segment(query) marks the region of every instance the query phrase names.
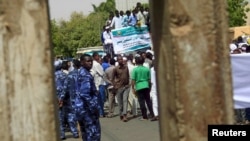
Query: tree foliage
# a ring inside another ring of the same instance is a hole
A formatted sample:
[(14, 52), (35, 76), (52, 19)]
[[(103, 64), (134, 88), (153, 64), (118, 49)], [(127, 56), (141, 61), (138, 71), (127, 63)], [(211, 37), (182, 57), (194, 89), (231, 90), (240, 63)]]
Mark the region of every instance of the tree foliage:
[(242, 26), (246, 24), (246, 19), (247, 17), (246, 12), (250, 11), (249, 10), (249, 8), (245, 7), (248, 5), (248, 1), (246, 0), (227, 0), (228, 4), (229, 20), (229, 25), (230, 27), (237, 26)]
[(108, 13), (111, 11), (114, 11), (115, 7), (115, 0), (107, 0), (106, 2), (102, 2), (99, 6), (97, 6), (93, 4), (92, 5), (93, 8), (95, 13), (101, 12)]
[(110, 11), (114, 11), (115, 7), (115, 1), (113, 0), (106, 0), (108, 1), (101, 3), (99, 6), (93, 5), (92, 6), (95, 11), (86, 16), (82, 13), (73, 12), (69, 21), (66, 21), (62, 20), (58, 22), (54, 20), (51, 21), (52, 42), (53, 50), (55, 55), (61, 55), (67, 57), (74, 57), (78, 48), (81, 48), (93, 46), (98, 46), (102, 45), (101, 40), (101, 32)]

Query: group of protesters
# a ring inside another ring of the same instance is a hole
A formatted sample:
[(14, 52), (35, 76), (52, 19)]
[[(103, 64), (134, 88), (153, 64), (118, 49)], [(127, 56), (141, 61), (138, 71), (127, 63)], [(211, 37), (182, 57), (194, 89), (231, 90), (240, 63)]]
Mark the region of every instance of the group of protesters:
[(115, 10), (114, 12), (110, 12), (109, 17), (104, 26), (103, 25), (103, 30), (101, 34), (101, 40), (104, 48), (104, 52), (108, 54), (111, 54), (112, 58), (114, 55), (114, 51), (112, 38), (111, 31), (113, 29), (118, 29), (130, 26), (136, 26), (138, 27), (143, 26), (147, 26), (150, 33), (150, 23), (149, 8), (147, 7), (143, 7), (141, 3), (139, 2), (138, 2), (133, 10), (128, 10), (125, 12), (121, 10)]
[(120, 119), (121, 121), (126, 122), (131, 118), (135, 118), (135, 117), (139, 116), (137, 108), (140, 108), (141, 114), (140, 120), (146, 120), (151, 119), (152, 122), (158, 120), (158, 108), (156, 88), (155, 73), (153, 62), (153, 51), (148, 50), (145, 52), (139, 52), (133, 56), (132, 54), (126, 55), (119, 55), (114, 58), (107, 59), (110, 65), (106, 70), (103, 63), (102, 63), (104, 74), (103, 80), (106, 82), (106, 86), (108, 93), (107, 97), (109, 103), (107, 115), (104, 115), (108, 118), (114, 117), (115, 97), (117, 98), (118, 104), (118, 108)]
[(239, 36), (231, 42), (229, 46), (230, 52), (232, 54), (237, 54), (246, 53), (250, 53), (250, 37), (246, 36)]
[[(119, 54), (112, 58), (110, 54), (108, 54), (102, 57), (95, 51), (92, 56), (85, 54), (78, 59), (74, 59), (73, 61), (62, 61), (59, 59), (55, 60), (55, 75), (56, 93), (58, 100), (59, 109), (58, 109), (60, 125), (61, 139), (66, 139), (65, 134), (65, 129), (67, 125), (75, 138), (79, 138), (79, 132), (81, 132), (82, 138), (85, 141), (99, 141), (101, 136), (101, 130), (99, 118), (104, 118), (104, 117), (112, 119), (118, 116), (122, 122), (127, 122), (130, 120), (137, 118), (141, 121), (156, 121), (159, 119), (158, 114), (158, 107), (155, 75), (154, 62), (154, 53), (152, 50), (142, 51), (137, 52), (135, 55), (131, 54), (127, 55)], [(118, 113), (114, 112), (116, 107), (118, 107)], [(108, 103), (107, 109), (105, 109), (105, 103)], [(78, 132), (77, 124), (81, 128)]]

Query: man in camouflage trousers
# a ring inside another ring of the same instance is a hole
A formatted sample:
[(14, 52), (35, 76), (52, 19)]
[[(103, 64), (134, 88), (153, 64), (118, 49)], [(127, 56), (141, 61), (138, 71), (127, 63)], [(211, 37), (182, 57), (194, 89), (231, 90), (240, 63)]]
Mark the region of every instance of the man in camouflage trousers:
[(55, 77), (56, 93), (59, 104), (59, 114), (60, 134), (60, 138), (62, 139), (66, 139), (63, 125), (64, 121), (64, 115), (63, 106), (62, 107), (63, 103), (62, 101), (63, 101), (64, 90), (63, 86), (65, 78), (66, 80), (67, 74), (63, 73), (63, 71), (61, 69), (62, 67), (60, 63), (59, 65), (55, 66)]
[(80, 61), (76, 60), (73, 60), (73, 62), (74, 70), (73, 70), (70, 72), (69, 73), (66, 79), (65, 78), (64, 87), (65, 95), (63, 99), (63, 108), (65, 112), (66, 118), (68, 122), (69, 126), (74, 138), (79, 138), (79, 136), (77, 126), (77, 122), (76, 118), (74, 104), (75, 106), (76, 88), (76, 82), (78, 74), (78, 73), (80, 66)]

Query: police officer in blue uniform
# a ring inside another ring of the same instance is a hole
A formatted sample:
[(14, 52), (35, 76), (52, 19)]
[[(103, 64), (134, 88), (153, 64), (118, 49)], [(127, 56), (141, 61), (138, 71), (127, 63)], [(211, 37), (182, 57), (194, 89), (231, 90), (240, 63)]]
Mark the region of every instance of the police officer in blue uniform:
[(78, 74), (76, 89), (77, 89), (76, 93), (75, 102), (74, 108), (75, 108), (76, 115), (82, 134), (82, 140), (85, 141), (100, 141), (101, 135), (101, 130), (99, 118), (99, 107), (100, 109), (98, 102), (97, 89), (96, 89), (93, 76), (90, 73), (90, 68), (91, 70), (93, 64), (93, 60), (91, 56), (87, 54), (85, 54), (80, 57), (81, 64), (82, 66), (79, 71), (79, 76)]
[(62, 140), (66, 139), (64, 130), (65, 130), (63, 125), (64, 121), (64, 116), (65, 116), (63, 108), (63, 104), (64, 90), (64, 82), (67, 76), (67, 74), (62, 71), (62, 66), (61, 64), (57, 64), (59, 65), (55, 66), (55, 77), (56, 93), (59, 104), (59, 109), (58, 113), (59, 111), (60, 133), (60, 137)]
[(74, 70), (70, 71), (66, 79), (65, 78), (64, 86), (64, 90), (65, 94), (63, 99), (63, 107), (67, 121), (68, 124), (72, 133), (74, 138), (79, 138), (78, 130), (77, 127), (77, 123), (74, 106), (75, 104), (76, 86), (76, 82), (78, 75), (78, 71), (80, 67), (80, 61), (76, 60), (73, 61)]

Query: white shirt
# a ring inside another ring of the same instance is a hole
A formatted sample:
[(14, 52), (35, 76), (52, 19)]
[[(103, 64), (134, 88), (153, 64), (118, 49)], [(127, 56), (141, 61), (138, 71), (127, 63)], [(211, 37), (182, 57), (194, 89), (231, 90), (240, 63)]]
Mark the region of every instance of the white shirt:
[(139, 11), (136, 16), (137, 16), (138, 23), (139, 21), (141, 25), (145, 25), (145, 19), (143, 14)]
[(151, 92), (156, 92), (157, 91), (156, 84), (156, 76), (154, 67), (152, 67), (150, 71), (151, 73), (151, 83), (152, 87), (151, 88)]
[(128, 61), (127, 64), (129, 72), (129, 76), (131, 80), (132, 78), (132, 72), (135, 67), (132, 63), (133, 62)]
[(70, 62), (70, 66), (68, 70), (70, 72), (74, 70), (73, 64), (74, 63)]
[(97, 61), (93, 60), (93, 64), (92, 68), (90, 72), (94, 78), (95, 85), (97, 89), (98, 90), (99, 90), (99, 86), (101, 85), (105, 85), (105, 82), (103, 78), (104, 74), (103, 68), (102, 67)]
[(128, 61), (127, 64), (129, 72), (130, 83), (131, 85), (132, 79), (132, 74), (133, 70), (136, 66), (134, 64), (133, 65), (131, 61)]
[(112, 44), (112, 40), (111, 33), (106, 31), (103, 32), (104, 44)]
[(144, 62), (143, 65), (145, 67), (149, 68), (150, 70), (150, 66), (148, 62)]
[(119, 64), (116, 60), (115, 65), (115, 66), (119, 66)]
[(114, 29), (122, 28), (122, 22), (121, 17), (115, 17), (117, 16), (113, 17), (112, 21), (110, 26), (113, 27), (114, 25)]

